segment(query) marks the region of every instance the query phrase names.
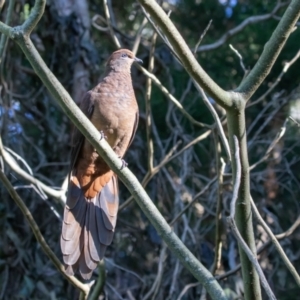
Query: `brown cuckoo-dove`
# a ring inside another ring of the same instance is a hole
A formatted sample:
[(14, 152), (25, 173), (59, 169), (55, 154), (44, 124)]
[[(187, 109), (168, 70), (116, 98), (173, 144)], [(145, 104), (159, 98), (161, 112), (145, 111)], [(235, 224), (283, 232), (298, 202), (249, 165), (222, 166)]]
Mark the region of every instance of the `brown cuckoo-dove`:
[[(98, 262), (103, 258), (107, 246), (111, 244), (115, 230), (119, 201), (117, 177), (93, 147), (78, 130), (74, 128), (73, 139), (73, 146), (71, 154), (71, 165), (72, 169), (64, 215), (61, 238), (61, 248), (67, 273), (72, 276), (78, 268), (83, 279), (89, 279)], [(130, 50), (122, 49), (113, 53), (108, 60), (103, 78), (98, 85), (87, 93), (80, 104), (80, 108), (107, 140), (109, 144), (118, 156), (122, 158), (132, 141), (136, 131), (138, 122), (138, 109), (131, 78), (131, 66), (134, 61), (140, 61)]]

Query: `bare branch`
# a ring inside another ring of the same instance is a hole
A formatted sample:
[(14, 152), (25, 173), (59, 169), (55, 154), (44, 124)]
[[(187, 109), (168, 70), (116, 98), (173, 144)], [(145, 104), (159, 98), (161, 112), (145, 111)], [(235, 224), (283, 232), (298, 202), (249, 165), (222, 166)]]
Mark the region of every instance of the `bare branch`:
[(117, 36), (114, 31), (112, 24), (110, 9), (108, 3), (109, 0), (103, 0), (104, 10), (106, 17), (107, 25), (110, 32), (111, 38), (112, 38), (115, 45), (117, 49), (121, 48), (121, 44)]
[[(147, 77), (146, 86), (146, 96), (145, 100), (146, 112), (146, 131), (147, 137), (148, 159), (148, 170), (151, 174), (153, 170), (153, 159), (154, 151), (153, 140), (151, 136), (152, 119), (151, 104), (151, 103), (152, 82), (151, 78)], [(149, 59), (148, 68), (149, 73), (152, 73), (154, 68), (154, 63), (155, 59), (154, 58), (155, 46), (157, 37), (157, 33), (155, 31), (152, 36), (151, 43), (151, 47), (149, 55)]]
[(244, 78), (247, 74), (247, 71), (243, 62), (243, 60), (242, 56), (237, 49), (235, 49), (230, 43), (229, 46), (233, 52), (237, 55), (240, 61), (240, 65), (244, 73)]
[(212, 22), (212, 20), (210, 20), (207, 26), (201, 35), (196, 45), (195, 44), (194, 52), (192, 53), (196, 54), (201, 43), (203, 39), (210, 27)]
[[(297, 219), (289, 229), (282, 233), (275, 235), (275, 238), (278, 240), (283, 239), (291, 235), (300, 225), (300, 217), (299, 215)], [(235, 268), (221, 275), (216, 276), (215, 275), (216, 279), (221, 280), (230, 276), (234, 274), (240, 270), (241, 266), (241, 264), (238, 264)], [(264, 251), (271, 243), (271, 241), (269, 241), (265, 243), (257, 250), (257, 255)]]
[(231, 161), (231, 157), (229, 145), (228, 141), (224, 132), (224, 130), (219, 117), (216, 111), (204, 92), (202, 88), (194, 81), (195, 86), (200, 93), (205, 104), (210, 111), (216, 123), (216, 127), (218, 131), (218, 133), (220, 137), (227, 156), (228, 161)]
[(237, 200), (241, 177), (241, 165), (240, 160), (238, 140), (236, 136), (234, 136), (235, 152), (236, 173), (234, 177), (235, 179), (233, 194), (232, 199), (230, 206), (230, 216), (227, 218), (227, 222), (238, 242), (255, 268), (258, 274), (262, 284), (266, 292), (270, 299), (275, 300), (275, 296), (272, 291), (256, 258), (244, 240), (239, 231), (234, 220), (235, 216), (235, 212), (236, 200)]
[(28, 18), (21, 27), (21, 29), (23, 33), (25, 36), (29, 36), (40, 20), (44, 13), (46, 2), (46, 0), (35, 0), (35, 3)]
[(147, 18), (145, 16), (140, 26), (138, 31), (137, 32), (135, 40), (133, 44), (132, 51), (136, 56), (136, 54), (137, 52), (141, 41), (142, 35), (143, 30), (148, 22)]
[(41, 189), (48, 195), (58, 200), (63, 205), (65, 204), (66, 200), (66, 195), (65, 197), (66, 189), (58, 190), (53, 189), (37, 179), (31, 174), (29, 174), (20, 167), (12, 157), (9, 152), (6, 151), (3, 146), (1, 136), (0, 139), (0, 155), (13, 171), (27, 181)]
[(152, 81), (162, 92), (179, 110), (193, 125), (204, 127), (211, 128), (211, 126), (203, 123), (196, 120), (186, 111), (182, 105), (168, 90), (165, 86), (163, 86), (159, 79), (152, 73), (151, 73), (141, 66), (137, 64), (137, 68), (143, 72), (144, 74), (145, 75), (152, 80)]
[(228, 92), (225, 91), (214, 82), (202, 68), (197, 61), (183, 38), (167, 15), (155, 0), (139, 0), (139, 2), (151, 16), (156, 22), (160, 27), (168, 39), (169, 42), (180, 59), (182, 63), (187, 71), (206, 92), (218, 102), (222, 107), (226, 108), (230, 108), (232, 105), (232, 95)]
[(0, 179), (6, 188), (13, 199), (21, 210), (24, 216), (27, 220), (37, 240), (45, 253), (55, 266), (58, 271), (74, 286), (82, 291), (86, 297), (89, 293), (89, 287), (78, 280), (73, 276), (68, 276), (65, 272), (64, 266), (60, 262), (45, 240), (41, 233), (37, 224), (36, 223), (27, 207), (13, 187), (1, 169), (0, 171)]
[(257, 219), (269, 236), (269, 237), (277, 250), (283, 261), (286, 266), (294, 278), (299, 288), (300, 286), (300, 277), (292, 263), (290, 261), (273, 233), (261, 216), (251, 196), (251, 203), (252, 209)]
[(232, 231), (238, 242), (243, 249), (247, 255), (249, 259), (255, 268), (258, 274), (262, 284), (266, 292), (266, 293), (271, 300), (276, 300), (276, 298), (271, 289), (258, 262), (256, 257), (253, 254), (243, 239), (238, 230), (234, 221), (235, 220), (230, 217), (228, 217), (227, 221)]
[(201, 195), (205, 193), (208, 189), (217, 179), (217, 177), (215, 177), (203, 188), (202, 188), (200, 192), (196, 194), (190, 202), (177, 214), (169, 224), (171, 226), (173, 226), (178, 220), (198, 199)]
[(241, 177), (241, 167), (239, 151), (240, 150), (237, 137), (235, 136), (233, 137), (234, 141), (235, 149), (235, 153), (234, 157), (236, 164), (236, 173), (234, 179), (234, 185), (232, 199), (230, 206), (230, 218), (234, 219), (235, 215), (235, 211), (236, 203), (238, 196), (239, 189), (240, 185)]
[[(9, 25), (11, 21), (13, 9), (14, 8), (15, 0), (10, 0), (9, 2), (9, 6), (8, 6), (6, 18), (5, 23), (7, 25)], [(6, 45), (7, 40), (7, 36), (4, 34), (2, 34), (0, 42), (0, 63), (1, 63), (3, 59), (3, 55)], [(3, 2), (2, 6), (4, 4), (4, 0)], [(1, 6), (0, 10), (1, 12), (1, 8), (2, 8)]]
[(214, 261), (210, 269), (213, 275), (219, 270), (221, 265), (222, 247), (221, 231), (222, 227), (222, 221), (223, 199), (223, 181), (224, 183), (223, 177), (226, 164), (220, 155), (221, 150), (220, 143), (218, 137), (216, 133), (214, 133), (215, 152), (216, 162), (216, 166), (218, 182), (217, 197), (216, 219), (215, 232), (215, 250)]
[(251, 97), (269, 73), (277, 58), (288, 38), (294, 29), (294, 27), (300, 16), (300, 0), (292, 0), (279, 23), (268, 42), (266, 43), (263, 51), (253, 69), (249, 73), (247, 77), (242, 81), (240, 85), (235, 91), (244, 95), (247, 100)]
[(290, 67), (297, 61), (300, 56), (300, 49), (293, 58), (289, 61), (285, 63), (283, 69), (277, 78), (274, 82), (268, 89), (265, 93), (256, 100), (252, 102), (248, 102), (247, 104), (247, 108), (257, 104), (258, 103), (265, 99), (274, 89), (279, 83), (284, 75), (285, 75)]
[(211, 44), (203, 45), (199, 47), (198, 46), (197, 52), (205, 52), (213, 50), (218, 48), (225, 44), (231, 37), (239, 33), (243, 30), (249, 25), (257, 23), (262, 22), (268, 19), (271, 19), (274, 14), (283, 6), (287, 4), (280, 2), (282, 1), (277, 1), (277, 3), (273, 11), (267, 14), (255, 16), (252, 16), (244, 20), (242, 23), (228, 31), (218, 40), (215, 42)]
[(286, 119), (280, 130), (277, 134), (275, 138), (270, 145), (267, 150), (264, 156), (255, 163), (249, 167), (249, 170), (252, 170), (261, 163), (265, 161), (269, 156), (276, 145), (279, 141), (284, 135), (286, 131), (286, 126), (288, 119)]

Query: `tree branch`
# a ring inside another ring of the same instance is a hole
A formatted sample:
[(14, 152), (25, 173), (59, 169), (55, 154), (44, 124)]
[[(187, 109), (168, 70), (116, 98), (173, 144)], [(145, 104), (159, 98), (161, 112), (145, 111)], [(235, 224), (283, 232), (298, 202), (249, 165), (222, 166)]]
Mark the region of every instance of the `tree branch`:
[(1, 169), (0, 170), (0, 179), (8, 191), (11, 196), (22, 212), (24, 216), (27, 220), (37, 240), (45, 253), (55, 266), (58, 271), (73, 285), (80, 290), (86, 297), (89, 293), (90, 288), (86, 285), (82, 283), (73, 276), (68, 276), (65, 272), (64, 267), (49, 246), (45, 240), (39, 229), (39, 228), (30, 212), (27, 207), (13, 187)]
[(234, 157), (236, 165), (236, 173), (234, 177), (234, 185), (233, 194), (230, 206), (230, 215), (227, 219), (227, 222), (238, 242), (240, 246), (244, 251), (253, 265), (256, 270), (258, 274), (262, 284), (270, 300), (276, 300), (276, 299), (268, 283), (260, 266), (256, 257), (246, 243), (240, 233), (237, 227), (234, 219), (235, 217), (236, 206), (236, 202), (238, 198), (238, 194), (240, 186), (241, 176), (241, 166), (239, 153), (239, 149), (238, 140), (236, 136), (233, 137), (235, 146), (235, 153)]
[(66, 191), (62, 189), (63, 190), (57, 190), (53, 189), (37, 179), (29, 174), (21, 168), (20, 167), (15, 161), (12, 157), (11, 154), (6, 151), (3, 146), (1, 135), (0, 138), (0, 156), (2, 156), (4, 160), (13, 171), (24, 179), (32, 184), (37, 186), (41, 188), (46, 194), (58, 200), (61, 204), (65, 204), (66, 200), (66, 194), (65, 196)]
[(237, 26), (233, 28), (228, 31), (219, 39), (215, 42), (210, 44), (202, 45), (198, 47), (197, 48), (197, 52), (206, 52), (217, 49), (226, 43), (230, 38), (239, 33), (246, 27), (249, 25), (254, 24), (265, 21), (269, 19), (284, 5), (286, 5), (286, 3), (281, 3), (281, 1), (277, 1), (277, 3), (273, 10), (270, 13), (262, 15), (252, 16), (246, 19), (241, 23)]
[(262, 226), (269, 236), (270, 240), (271, 240), (282, 259), (284, 263), (294, 278), (298, 286), (299, 288), (300, 286), (300, 278), (295, 268), (288, 258), (275, 236), (272, 232), (271, 230), (263, 219), (258, 210), (251, 196), (251, 204), (254, 214)]
[(36, 0), (33, 8), (32, 9), (28, 18), (21, 27), (25, 36), (29, 36), (40, 20), (44, 13), (46, 2), (46, 0)]
[(235, 91), (243, 94), (247, 100), (251, 97), (269, 73), (277, 58), (288, 38), (294, 29), (294, 27), (300, 16), (300, 0), (292, 0), (268, 42), (265, 44), (264, 49), (253, 69), (249, 73), (247, 77), (243, 80), (239, 86)]
[(168, 39), (171, 45), (180, 59), (183, 65), (192, 78), (194, 78), (199, 85), (220, 105), (226, 109), (232, 107), (233, 103), (232, 98), (231, 100), (232, 95), (224, 90), (213, 81), (209, 76), (202, 68), (197, 61), (195, 57), (188, 46), (185, 41), (176, 28), (173, 23), (167, 15), (155, 0), (138, 0), (139, 2), (151, 16), (156, 22), (160, 27)]

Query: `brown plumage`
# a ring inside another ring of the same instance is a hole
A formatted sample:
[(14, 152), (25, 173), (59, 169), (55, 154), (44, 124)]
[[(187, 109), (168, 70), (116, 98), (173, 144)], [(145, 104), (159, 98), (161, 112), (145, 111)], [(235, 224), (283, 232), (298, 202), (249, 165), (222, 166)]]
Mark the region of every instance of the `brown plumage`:
[[(71, 156), (71, 164), (72, 170), (64, 216), (61, 238), (61, 248), (67, 274), (73, 275), (77, 268), (84, 279), (89, 279), (98, 262), (103, 258), (106, 248), (112, 241), (116, 223), (119, 201), (117, 177), (97, 152), (78, 130), (74, 128), (73, 139), (73, 146)], [(138, 108), (132, 84), (130, 71), (132, 63), (138, 60), (130, 50), (121, 49), (113, 53), (108, 60), (103, 78), (97, 86), (87, 93), (80, 104), (81, 109), (99, 131), (103, 132), (108, 142), (117, 155), (122, 158), (132, 141), (136, 131), (138, 122)]]

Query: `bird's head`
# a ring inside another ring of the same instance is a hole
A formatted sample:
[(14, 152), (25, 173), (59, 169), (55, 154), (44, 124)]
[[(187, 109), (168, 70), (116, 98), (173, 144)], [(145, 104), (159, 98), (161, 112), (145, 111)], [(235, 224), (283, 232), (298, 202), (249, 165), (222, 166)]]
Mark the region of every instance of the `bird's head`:
[(137, 62), (142, 63), (142, 60), (136, 57), (135, 56), (130, 50), (126, 49), (121, 49), (112, 53), (112, 54), (109, 58), (106, 65), (107, 67), (108, 68), (118, 72), (130, 72), (130, 69), (133, 62)]

